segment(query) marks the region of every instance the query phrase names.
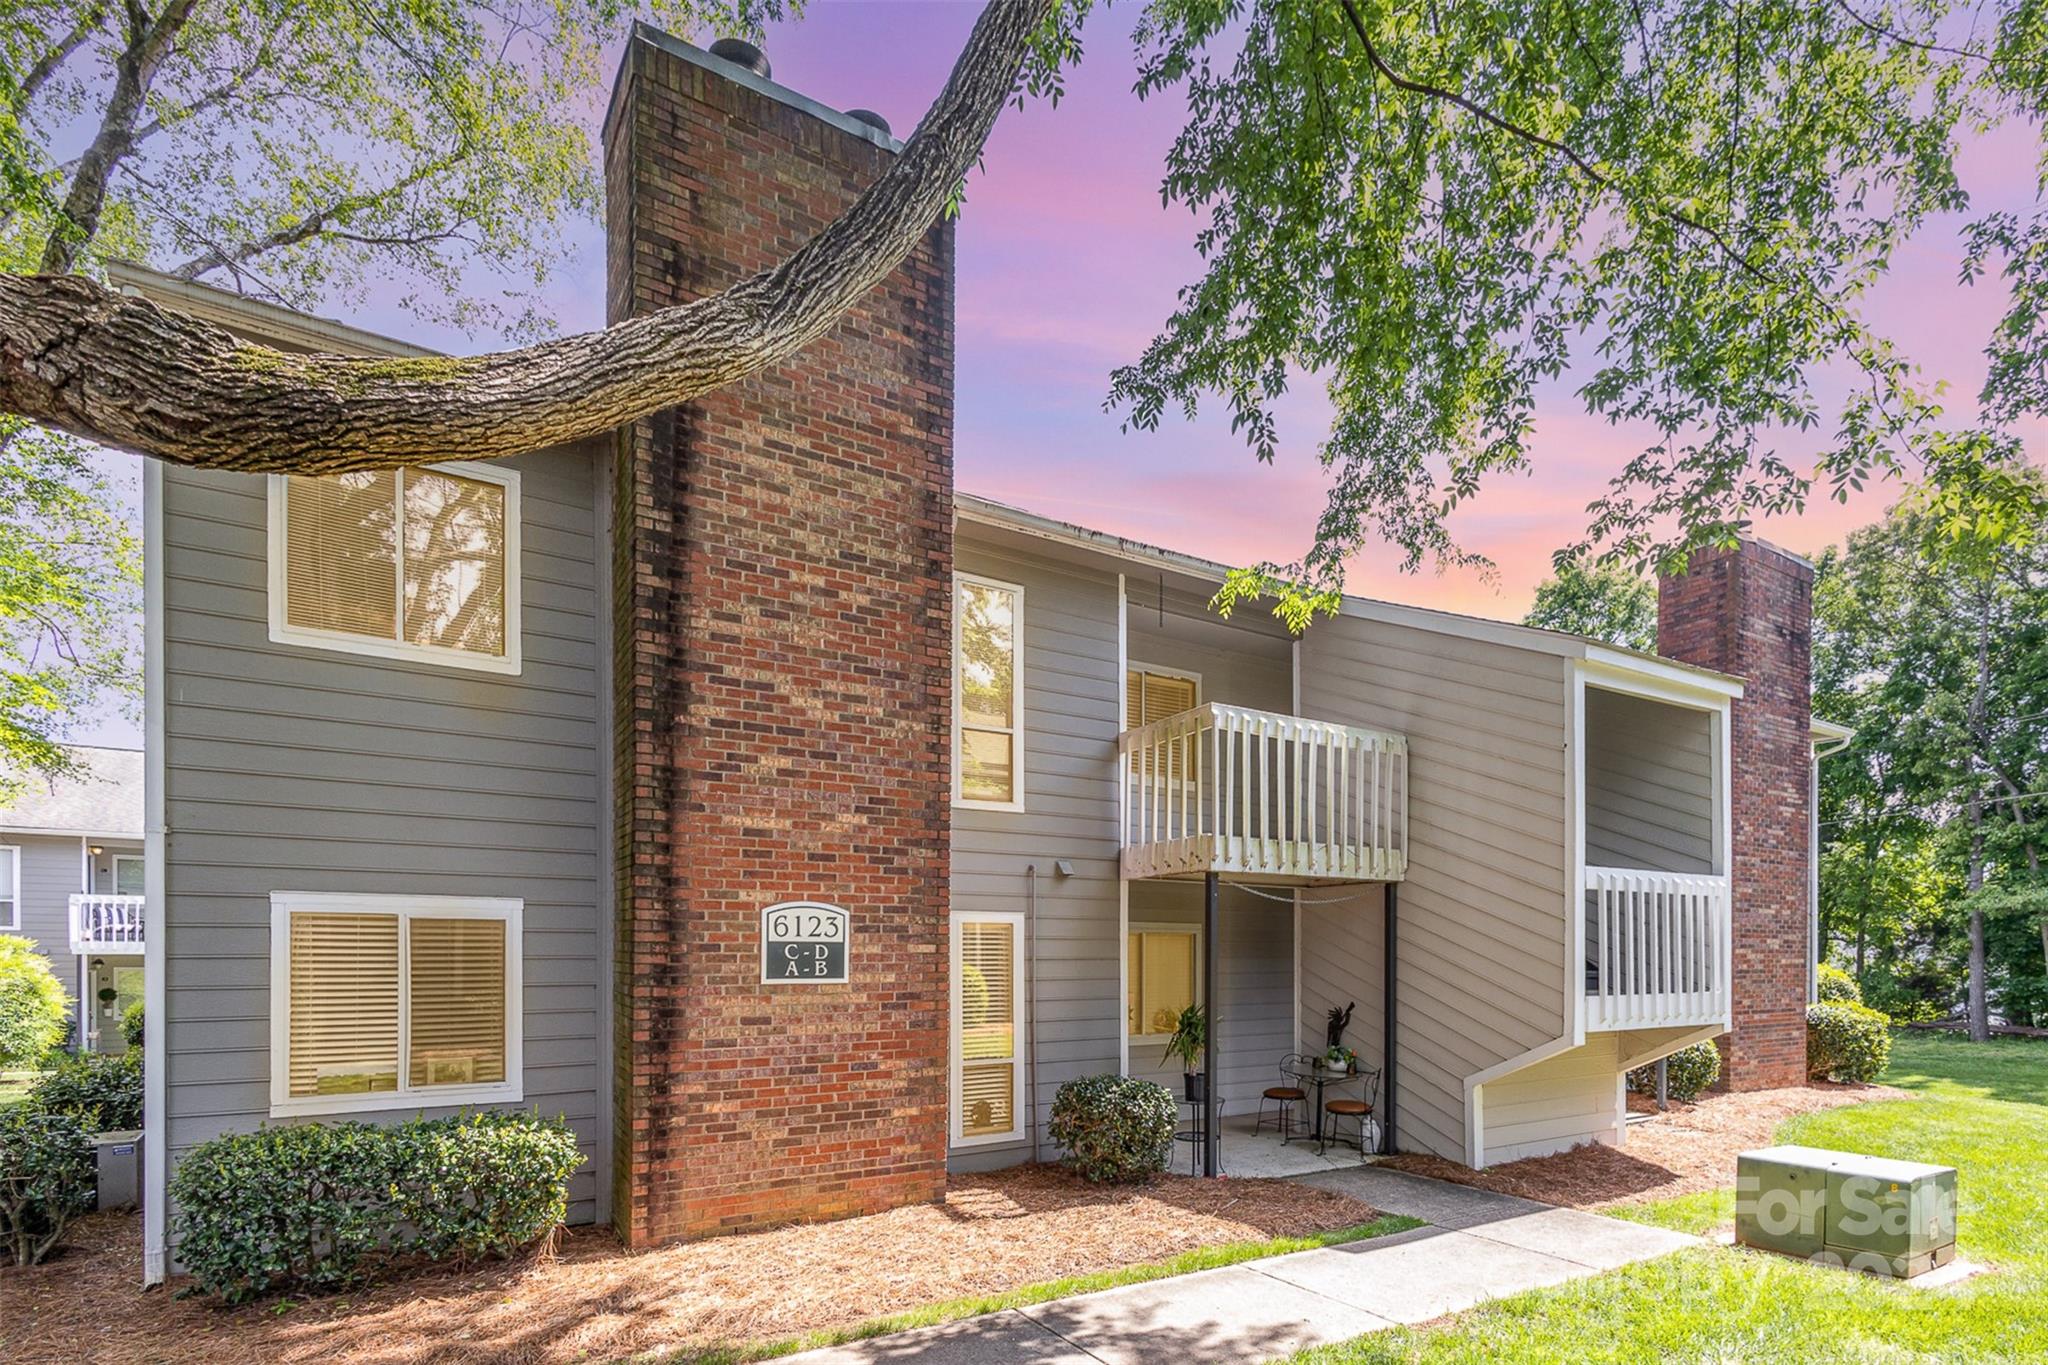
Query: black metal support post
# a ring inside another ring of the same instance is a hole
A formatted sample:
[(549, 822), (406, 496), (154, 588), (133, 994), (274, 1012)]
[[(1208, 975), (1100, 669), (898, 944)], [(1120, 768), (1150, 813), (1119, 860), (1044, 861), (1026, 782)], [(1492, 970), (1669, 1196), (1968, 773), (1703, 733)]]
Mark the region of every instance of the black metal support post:
[(1204, 902), (1203, 1000), (1204, 1004), (1203, 1168), (1205, 1176), (1214, 1177), (1219, 1174), (1218, 1090), (1219, 1084), (1217, 961), (1219, 954), (1219, 875), (1211, 871), (1205, 876)]
[(1384, 888), (1383, 996), (1384, 1006), (1382, 1077), (1381, 1082), (1381, 1145), (1383, 1154), (1393, 1154), (1395, 1147), (1397, 1008), (1397, 943), (1398, 882), (1387, 882)]

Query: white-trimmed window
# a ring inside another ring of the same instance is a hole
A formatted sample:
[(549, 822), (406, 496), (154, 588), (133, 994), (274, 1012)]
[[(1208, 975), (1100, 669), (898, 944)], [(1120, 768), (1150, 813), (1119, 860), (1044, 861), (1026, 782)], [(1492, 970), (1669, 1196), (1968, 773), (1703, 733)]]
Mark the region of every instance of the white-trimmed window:
[(1193, 925), (1133, 923), (1128, 930), (1126, 996), (1128, 1033), (1131, 1038), (1148, 1038), (1173, 1034), (1184, 1009), (1200, 1000), (1201, 931)]
[(951, 922), (952, 1011), (951, 1016), (952, 1139), (956, 1145), (975, 1145), (1018, 1140), (1023, 1134), (1027, 1108), (1022, 1048), (1029, 1023), (1023, 984), (1023, 916), (1015, 913), (955, 913)]
[(0, 930), (12, 931), (20, 927), (20, 847), (0, 845)]
[(399, 470), (366, 471), (325, 477), (272, 475), (269, 482), (269, 637), (276, 642), (506, 673), (520, 670), (520, 505), (518, 472), (493, 465), (456, 462)]
[(514, 899), (279, 892), (272, 895), (272, 1116), (515, 1101), (522, 1099), (520, 994), (522, 901)]
[(953, 739), (954, 797), (960, 804), (992, 809), (1023, 810), (1022, 642), (1023, 588), (1017, 585), (962, 574), (956, 577), (954, 625), (955, 714)]
[(145, 859), (140, 855), (116, 855), (112, 858), (113, 894), (128, 896), (141, 896), (145, 894)]

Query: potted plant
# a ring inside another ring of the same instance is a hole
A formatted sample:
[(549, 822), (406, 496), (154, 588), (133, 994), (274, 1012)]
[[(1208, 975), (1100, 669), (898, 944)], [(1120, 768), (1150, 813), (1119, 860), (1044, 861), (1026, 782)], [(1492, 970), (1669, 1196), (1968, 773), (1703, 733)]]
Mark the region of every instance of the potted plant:
[(1348, 1074), (1356, 1068), (1357, 1062), (1355, 1053), (1351, 1049), (1341, 1046), (1329, 1047), (1319, 1060), (1320, 1064), (1328, 1070), (1340, 1075)]
[(1191, 1003), (1182, 1010), (1177, 1019), (1175, 1029), (1168, 1039), (1163, 1060), (1179, 1058), (1184, 1065), (1184, 1095), (1189, 1102), (1200, 1103), (1206, 1099), (1206, 1076), (1199, 1068), (1206, 1048), (1206, 1017), (1202, 1005)]

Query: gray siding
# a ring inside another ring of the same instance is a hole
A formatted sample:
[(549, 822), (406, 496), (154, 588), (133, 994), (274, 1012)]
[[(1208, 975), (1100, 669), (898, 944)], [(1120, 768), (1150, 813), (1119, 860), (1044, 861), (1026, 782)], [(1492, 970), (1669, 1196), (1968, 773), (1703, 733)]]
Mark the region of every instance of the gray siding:
[(608, 1145), (599, 1141), (597, 1036), (600, 1009), (597, 772), (600, 761), (593, 456), (587, 447), (534, 453), (505, 463), (522, 474), (523, 671), (506, 676), (270, 643), (266, 630), (266, 483), (261, 477), (166, 468), (163, 482), (166, 682), (166, 843), (167, 1139), (172, 1160), (194, 1143), (265, 1122), (269, 1095), (269, 895), (277, 890), (520, 897), (524, 902), (524, 1106), (570, 1120), (591, 1160), (572, 1184), (572, 1218), (590, 1219)]
[(1409, 870), (1399, 893), (1398, 1133), (1403, 1146), (1462, 1160), (1465, 1153), (1464, 1079), (1552, 1041), (1570, 1028), (1572, 1003), (1565, 992), (1565, 884), (1571, 867), (1566, 845), (1568, 665), (1555, 656), (1346, 615), (1312, 625), (1302, 644), (1302, 713), (1309, 717), (1385, 729), (1406, 735), (1410, 743)]
[(0, 845), (17, 845), (21, 857), (19, 929), (13, 932), (34, 940), (68, 991), (75, 993), (78, 985), (75, 959), (69, 950), (69, 897), (83, 889), (83, 848), (77, 836), (0, 835)]
[(1589, 865), (1691, 873), (1713, 872), (1713, 840), (1711, 721), (1709, 713), (1588, 686), (1585, 695), (1586, 777), (1586, 859)]
[(1311, 888), (1303, 891), (1301, 917), (1299, 1050), (1319, 1054), (1326, 1046), (1328, 1010), (1355, 1006), (1343, 1040), (1368, 1067), (1380, 1068), (1384, 1060), (1384, 889), (1379, 886)]
[[(1038, 868), (1035, 949), (1036, 1122), (1043, 1123), (1058, 1085), (1075, 1077), (1117, 1071), (1122, 1014), (1118, 935), (1119, 879), (1115, 817), (1114, 754), (1121, 708), (1116, 581), (973, 541), (964, 528), (955, 553), (958, 569), (1023, 587), (1023, 812), (955, 807), (952, 824), (951, 903), (955, 912), (1025, 912), (1029, 897), (1027, 867)], [(955, 1167), (983, 1167), (1019, 1161), (1030, 1154), (1028, 1141), (955, 1149)], [(1073, 876), (1053, 876), (1055, 859), (1071, 860)]]

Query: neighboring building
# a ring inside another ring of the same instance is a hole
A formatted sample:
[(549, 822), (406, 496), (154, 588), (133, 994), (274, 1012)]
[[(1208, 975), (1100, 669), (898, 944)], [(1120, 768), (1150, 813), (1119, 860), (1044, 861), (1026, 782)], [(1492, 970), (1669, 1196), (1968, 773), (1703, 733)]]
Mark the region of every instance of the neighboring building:
[[(319, 480), (147, 467), (150, 779), (151, 961), (147, 1274), (167, 1268), (164, 1172), (194, 1142), (276, 1120), (507, 1105), (566, 1115), (591, 1161), (572, 1186), (573, 1218), (614, 1222), (631, 1244), (874, 1209), (937, 1195), (949, 1170), (1028, 1160), (1056, 1087), (1090, 1072), (1158, 1073), (1162, 1029), (1193, 998), (1213, 1006), (1219, 1094), (1240, 1113), (1288, 1051), (1319, 1046), (1327, 1007), (1356, 1004), (1350, 1043), (1389, 1072), (1383, 1114), (1399, 1146), (1477, 1164), (1623, 1136), (1622, 1071), (1732, 1026), (1737, 1080), (1775, 1077), (1783, 1025), (1778, 976), (1806, 969), (1779, 926), (1809, 820), (1806, 785), (1781, 780), (1807, 753), (1804, 665), (1789, 648), (1704, 656), (1709, 639), (1804, 632), (1803, 579), (1788, 569), (1765, 592), (1736, 592), (1712, 555), (1667, 588), (1676, 648), (1729, 673), (1524, 627), (1356, 598), (1297, 641), (1257, 614), (1208, 612), (1223, 567), (953, 492), (953, 226), (941, 222), (898, 273), (799, 358), (608, 437), (498, 462)], [(630, 42), (606, 126), (612, 317), (714, 291), (779, 259), (837, 214), (897, 150), (887, 133), (645, 27)], [(115, 270), (116, 282), (280, 347), (408, 356), (417, 348), (139, 271)]]
[(25, 789), (11, 805), (0, 806), (0, 932), (33, 939), (73, 999), (72, 1042), (80, 1049), (119, 1053), (126, 1050), (119, 1023), (128, 1006), (143, 999), (146, 928), (143, 829), (143, 754), (135, 750), (78, 746), (72, 751), (83, 771), (57, 779), (28, 775)]

